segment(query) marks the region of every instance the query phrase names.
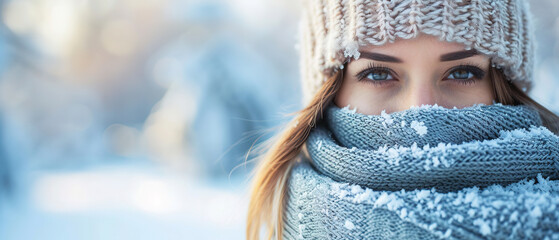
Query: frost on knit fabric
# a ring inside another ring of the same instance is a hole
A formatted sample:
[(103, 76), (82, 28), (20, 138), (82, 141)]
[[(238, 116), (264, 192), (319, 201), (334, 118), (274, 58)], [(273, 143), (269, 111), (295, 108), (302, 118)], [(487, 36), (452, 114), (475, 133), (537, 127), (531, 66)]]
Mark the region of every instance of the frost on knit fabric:
[[(539, 175), (537, 184), (534, 180), (523, 180), (505, 187), (498, 185), (493, 185), (483, 190), (473, 187), (454, 192), (442, 193), (435, 189), (406, 191), (375, 191), (369, 188), (362, 188), (357, 185), (336, 182), (331, 179), (318, 174), (307, 163), (296, 167), (291, 176), (290, 191), (291, 201), (300, 201), (300, 205), (290, 204), (288, 208), (288, 220), (294, 212), (303, 212), (306, 217), (299, 219), (302, 224), (314, 227), (302, 232), (303, 239), (320, 239), (308, 234), (317, 231), (324, 231), (332, 239), (367, 239), (372, 232), (350, 231), (357, 229), (370, 229), (370, 225), (380, 220), (393, 221), (391, 228), (386, 226), (376, 229), (384, 234), (395, 231), (401, 237), (407, 230), (410, 236), (416, 234), (421, 237), (408, 239), (484, 239), (488, 238), (493, 239), (559, 239), (559, 182), (550, 180)], [(303, 184), (311, 179), (320, 186)], [(310, 205), (304, 204), (310, 201), (314, 203)]]
[[(484, 236), (488, 236), (493, 232), (497, 233), (505, 228), (513, 235), (523, 236), (525, 233), (514, 231), (539, 231), (544, 221), (556, 224), (556, 232), (558, 229), (559, 213), (556, 208), (559, 207), (559, 182), (544, 179), (538, 174), (538, 183), (526, 180), (504, 187), (496, 185), (481, 191), (477, 188), (467, 188), (454, 193), (440, 193), (435, 190), (422, 190), (390, 192), (381, 191), (375, 192), (365, 188), (360, 191), (347, 191), (354, 186), (330, 181), (329, 194), (343, 201), (362, 204), (370, 205), (372, 212), (376, 208), (384, 208), (400, 214), (400, 219), (421, 225), (434, 232), (437, 236), (442, 237), (452, 233), (450, 225), (455, 221), (461, 224), (470, 224), (470, 228), (476, 229)], [(436, 218), (437, 222), (428, 224), (425, 219), (425, 215)], [(523, 215), (522, 219), (518, 219), (518, 214)], [(521, 226), (530, 226), (528, 229)], [(542, 191), (542, 187), (547, 189)]]
[[(541, 125), (538, 115), (532, 109), (521, 106), (505, 106), (497, 104), (461, 109), (448, 109), (424, 106), (397, 113), (370, 116), (334, 107), (327, 108), (325, 125), (317, 127), (306, 142), (312, 163), (301, 163), (292, 170), (289, 184), (284, 236), (288, 238), (317, 239), (559, 239), (559, 186), (557, 164), (559, 160), (559, 138)], [(411, 125), (413, 121), (422, 122), (429, 130), (421, 137)], [(394, 133), (389, 136), (384, 134), (387, 129)], [(300, 231), (300, 225), (306, 226)]]
[[(487, 106), (482, 105), (461, 109), (446, 109), (436, 106), (430, 107), (424, 106), (390, 114), (366, 115), (333, 106), (326, 110), (326, 125), (313, 130), (307, 144), (312, 158), (331, 159), (331, 161), (316, 162), (315, 166), (324, 174), (338, 181), (361, 184), (374, 189), (381, 187), (388, 190), (411, 189), (423, 186), (436, 186), (441, 190), (454, 190), (466, 187), (470, 184), (455, 176), (475, 175), (471, 179), (479, 186), (490, 186), (496, 179), (503, 183), (513, 183), (523, 178), (518, 174), (526, 174), (520, 169), (529, 169), (533, 177), (538, 173), (551, 173), (547, 166), (551, 160), (547, 158), (541, 158), (542, 154), (550, 151), (548, 138), (554, 135), (543, 127), (530, 127), (542, 124), (535, 110), (522, 106), (513, 107), (496, 104)], [(478, 173), (494, 166), (493, 158), (499, 158), (504, 163), (498, 163), (516, 171), (504, 175), (498, 172), (487, 172), (484, 177), (475, 177)], [(526, 159), (517, 159), (522, 155), (500, 156), (495, 154), (511, 152), (511, 149), (526, 149), (520, 152), (526, 155)], [(410, 123), (402, 126), (401, 122), (415, 122), (423, 122), (417, 126), (427, 128), (423, 135), (418, 134), (416, 129)], [(309, 143), (320, 143), (320, 151), (315, 151), (315, 146)], [(348, 152), (352, 152), (353, 158), (346, 157)], [(393, 183), (393, 186), (385, 186), (386, 181)], [(395, 168), (402, 171), (394, 172)], [(527, 129), (517, 127), (522, 125)], [(536, 159), (538, 164), (534, 166)]]
[(412, 128), (416, 131), (418, 135), (422, 136), (426, 134), (427, 132), (427, 126), (426, 128), (424, 122), (411, 121), (411, 128)]

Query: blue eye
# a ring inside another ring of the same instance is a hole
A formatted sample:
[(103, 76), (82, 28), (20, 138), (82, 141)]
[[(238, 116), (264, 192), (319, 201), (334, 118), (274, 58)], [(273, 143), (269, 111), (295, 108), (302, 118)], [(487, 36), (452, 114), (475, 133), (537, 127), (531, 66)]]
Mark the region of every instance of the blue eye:
[(481, 68), (471, 65), (460, 65), (450, 70), (450, 74), (448, 74), (447, 79), (452, 80), (462, 81), (465, 80), (479, 80), (483, 79), (485, 75), (485, 70), (484, 72)]
[(367, 83), (371, 83), (377, 85), (394, 82), (396, 80), (397, 74), (393, 72), (390, 68), (380, 65), (372, 63), (369, 63), (367, 67), (363, 70), (355, 75), (356, 79)]
[(465, 69), (460, 69), (452, 72), (448, 77), (448, 79), (470, 79), (474, 77), (475, 76), (472, 72)]
[(384, 70), (373, 70), (367, 74), (366, 77), (367, 78), (375, 81), (379, 81), (392, 80), (393, 78), (393, 77), (388, 71)]

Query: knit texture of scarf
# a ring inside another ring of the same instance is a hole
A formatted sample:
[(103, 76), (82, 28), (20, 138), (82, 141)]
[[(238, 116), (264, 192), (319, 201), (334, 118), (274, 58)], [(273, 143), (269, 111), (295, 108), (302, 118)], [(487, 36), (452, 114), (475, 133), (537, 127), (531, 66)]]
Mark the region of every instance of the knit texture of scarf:
[(289, 239), (559, 239), (559, 180), (559, 138), (544, 127), (536, 111), (528, 107), (496, 105), (478, 106), (461, 109), (446, 109), (437, 106), (419, 107), (391, 114), (363, 115), (347, 108), (329, 107), (326, 111), (325, 120), (311, 132), (306, 144), (311, 161), (303, 161), (293, 167), (288, 183), (288, 198), (285, 215), (284, 238)]

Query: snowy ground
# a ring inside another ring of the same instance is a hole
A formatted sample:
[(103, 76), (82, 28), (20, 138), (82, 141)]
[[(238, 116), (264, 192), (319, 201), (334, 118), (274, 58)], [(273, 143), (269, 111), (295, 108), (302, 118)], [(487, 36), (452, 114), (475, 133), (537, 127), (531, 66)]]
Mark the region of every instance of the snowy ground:
[(33, 172), (28, 176), (30, 180), (22, 189), (27, 190), (16, 200), (4, 205), (0, 213), (0, 240), (40, 239), (72, 240), (77, 239), (87, 240), (92, 239), (211, 239), (244, 239), (244, 225), (247, 203), (245, 182), (238, 179), (229, 180), (225, 179), (202, 182), (149, 166), (124, 164), (117, 166), (105, 166), (75, 171), (46, 170)]

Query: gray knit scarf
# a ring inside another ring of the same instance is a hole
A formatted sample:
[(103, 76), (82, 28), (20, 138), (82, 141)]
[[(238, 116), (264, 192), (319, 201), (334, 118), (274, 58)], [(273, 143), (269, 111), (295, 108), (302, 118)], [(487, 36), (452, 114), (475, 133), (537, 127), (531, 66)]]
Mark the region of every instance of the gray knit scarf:
[(559, 138), (541, 125), (539, 115), (533, 109), (523, 106), (507, 106), (495, 104), (487, 106), (477, 106), (461, 109), (447, 109), (436, 106), (419, 107), (391, 114), (363, 115), (346, 108), (328, 107), (323, 124), (313, 129), (306, 144), (311, 160), (298, 163), (292, 170), (288, 184), (288, 198), (284, 226), (284, 238), (289, 239), (559, 239), (559, 181), (553, 181), (559, 178)]

